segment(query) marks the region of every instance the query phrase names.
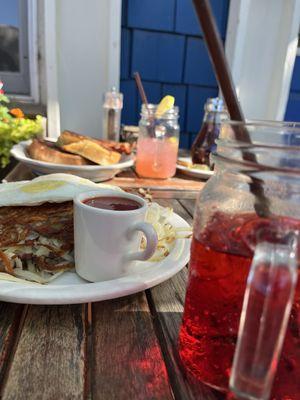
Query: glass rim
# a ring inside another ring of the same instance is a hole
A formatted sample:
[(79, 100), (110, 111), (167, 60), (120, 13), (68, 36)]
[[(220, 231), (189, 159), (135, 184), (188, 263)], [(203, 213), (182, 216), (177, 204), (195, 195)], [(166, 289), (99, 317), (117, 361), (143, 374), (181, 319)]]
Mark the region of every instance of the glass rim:
[[(150, 103), (149, 102), (147, 106), (143, 103), (142, 102), (140, 115), (143, 116), (149, 116), (149, 114), (148, 110), (150, 111), (151, 117), (155, 112), (155, 111), (157, 108), (158, 104)], [(172, 108), (165, 112), (159, 119), (174, 118), (176, 117), (177, 119), (179, 116), (179, 107), (175, 105), (173, 105)]]
[[(273, 144), (261, 143), (253, 141), (253, 142), (240, 141), (240, 140), (232, 141), (220, 138), (216, 140), (216, 143), (221, 145), (225, 147), (234, 147), (243, 150), (256, 148), (261, 149), (268, 149), (283, 150), (292, 152), (295, 151), (300, 151), (300, 145), (278, 144)], [(236, 143), (236, 145), (232, 144)]]
[[(299, 142), (300, 134), (300, 123), (294, 122), (253, 120), (241, 121), (236, 121), (229, 120), (222, 121), (220, 135), (216, 141), (217, 145), (217, 149), (214, 155), (218, 160), (238, 166), (242, 166), (248, 168), (258, 171), (279, 172), (299, 176), (300, 172), (300, 146)], [(294, 165), (289, 166), (287, 161), (289, 158), (293, 160)], [(251, 157), (258, 156), (253, 159), (244, 159), (246, 155)], [(280, 164), (284, 159), (286, 164)], [(243, 131), (246, 133), (244, 136)]]
[[(278, 166), (274, 166), (258, 163), (251, 161), (240, 159), (235, 159), (226, 155), (220, 154), (217, 152), (211, 155), (216, 162), (220, 161), (231, 165), (240, 166), (240, 172), (243, 171), (244, 166), (248, 169), (248, 173), (254, 173), (261, 172), (272, 173), (277, 172), (285, 174), (292, 176), (297, 175), (295, 176), (300, 176), (300, 168), (293, 168)], [(246, 173), (245, 169), (242, 173)]]
[(300, 131), (300, 122), (286, 121), (261, 120), (251, 119), (245, 121), (229, 120), (224, 120), (220, 123), (223, 125), (238, 126), (255, 127), (257, 126), (269, 128), (278, 128), (283, 127), (289, 130), (290, 131), (296, 132)]

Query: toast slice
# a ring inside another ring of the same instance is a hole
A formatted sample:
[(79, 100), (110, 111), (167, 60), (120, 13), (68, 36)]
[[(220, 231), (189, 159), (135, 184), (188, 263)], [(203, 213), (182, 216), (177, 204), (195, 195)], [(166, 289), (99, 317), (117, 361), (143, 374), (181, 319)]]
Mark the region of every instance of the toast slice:
[(62, 149), (73, 154), (79, 155), (95, 163), (100, 165), (105, 166), (118, 163), (121, 158), (121, 154), (117, 152), (104, 148), (102, 145), (92, 140), (86, 138), (81, 140), (61, 146)]
[(45, 140), (34, 139), (30, 145), (27, 148), (28, 155), (33, 159), (51, 163), (55, 164), (74, 165), (88, 165), (93, 164), (84, 158), (79, 155), (70, 154), (62, 151), (59, 149), (52, 143)]
[(105, 148), (109, 150), (112, 150), (118, 152), (122, 154), (131, 154), (132, 150), (132, 146), (129, 143), (125, 142), (119, 142), (103, 140), (93, 138), (86, 136), (81, 135), (74, 132), (66, 130), (62, 132), (57, 141), (57, 145), (60, 147), (72, 143), (77, 142), (81, 140), (89, 140), (91, 141), (99, 144)]
[(81, 140), (89, 139), (91, 140), (95, 140), (95, 139), (85, 136), (70, 131), (64, 130), (60, 135), (57, 140), (56, 145), (60, 147), (66, 145), (77, 142)]

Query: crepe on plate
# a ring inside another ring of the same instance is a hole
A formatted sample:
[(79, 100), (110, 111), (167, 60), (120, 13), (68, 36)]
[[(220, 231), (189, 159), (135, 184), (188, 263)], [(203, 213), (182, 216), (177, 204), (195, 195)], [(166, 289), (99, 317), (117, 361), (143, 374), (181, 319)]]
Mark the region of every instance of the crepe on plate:
[[(104, 195), (106, 189), (120, 191), (119, 187), (103, 184), (97, 184), (85, 179), (67, 174), (51, 174), (36, 178), (30, 181), (0, 184), (0, 280), (17, 281), (27, 280), (39, 283), (48, 283), (63, 273), (74, 268), (73, 204), (72, 200), (76, 194), (92, 190)], [(155, 253), (149, 261), (158, 262), (165, 258), (171, 250), (176, 239), (189, 237), (191, 232), (186, 228), (174, 228), (168, 221), (173, 211), (168, 208), (161, 207), (156, 203), (150, 203), (147, 212), (146, 221), (152, 224), (158, 236), (158, 245)], [(145, 240), (142, 240), (141, 247), (145, 247)]]
[[(66, 174), (51, 174), (36, 178), (28, 182), (5, 183), (0, 185), (0, 272), (4, 272), (16, 277), (40, 283), (48, 283), (67, 270), (72, 270), (74, 266), (73, 204), (72, 200), (77, 193), (94, 190), (99, 191), (99, 194), (105, 193), (105, 189), (121, 191), (119, 188), (103, 184), (97, 184), (85, 179)], [(3, 279), (3, 273), (0, 277)]]

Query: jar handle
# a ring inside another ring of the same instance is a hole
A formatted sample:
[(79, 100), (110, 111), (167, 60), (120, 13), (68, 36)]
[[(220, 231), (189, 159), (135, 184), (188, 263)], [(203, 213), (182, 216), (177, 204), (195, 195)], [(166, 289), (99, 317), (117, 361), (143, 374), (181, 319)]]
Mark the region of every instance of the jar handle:
[(289, 233), (280, 243), (273, 243), (264, 241), (256, 245), (254, 256), (248, 277), (241, 316), (238, 337), (230, 379), (230, 388), (236, 395), (248, 399), (266, 400), (269, 398), (289, 320), (298, 275), (297, 266), (297, 235)]

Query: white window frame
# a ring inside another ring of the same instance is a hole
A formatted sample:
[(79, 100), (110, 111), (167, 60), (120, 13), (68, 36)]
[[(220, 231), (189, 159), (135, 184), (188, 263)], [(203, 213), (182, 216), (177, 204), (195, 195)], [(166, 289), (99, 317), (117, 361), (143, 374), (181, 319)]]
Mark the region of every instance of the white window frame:
[(28, 43), (29, 65), (29, 75), (30, 91), (29, 95), (23, 95), (13, 94), (9, 95), (10, 99), (16, 102), (35, 103), (39, 103), (40, 98), (39, 91), (39, 79), (38, 56), (38, 46), (37, 23), (37, 0), (28, 0), (28, 24), (27, 28), (28, 36)]

